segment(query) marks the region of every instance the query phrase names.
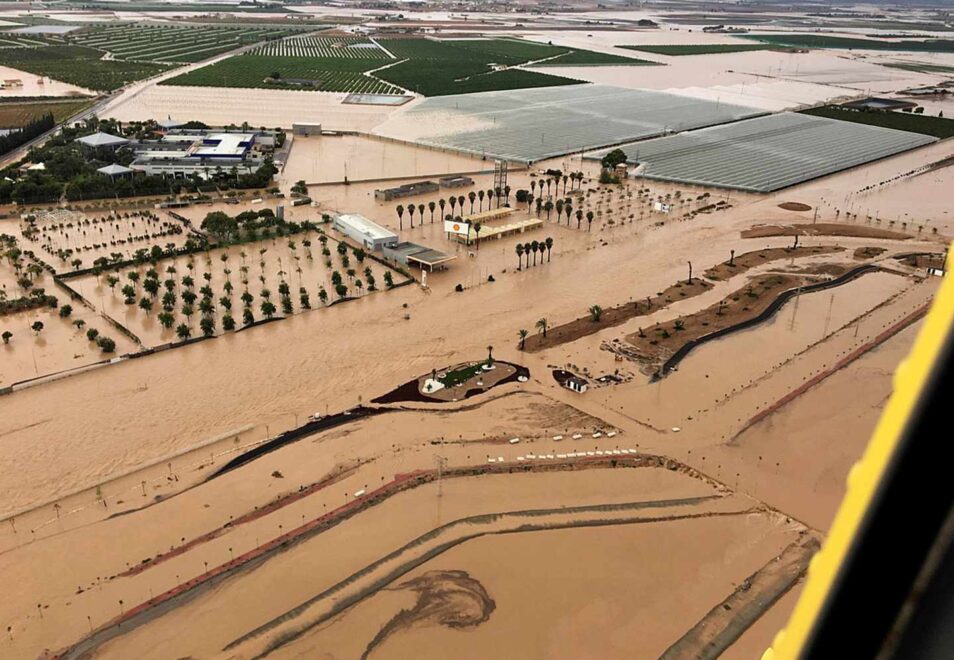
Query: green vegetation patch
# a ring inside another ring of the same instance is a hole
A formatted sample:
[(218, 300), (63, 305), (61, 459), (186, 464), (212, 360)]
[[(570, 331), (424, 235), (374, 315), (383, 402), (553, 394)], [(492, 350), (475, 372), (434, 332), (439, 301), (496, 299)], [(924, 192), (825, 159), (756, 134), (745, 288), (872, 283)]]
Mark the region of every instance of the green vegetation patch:
[(592, 51), (573, 50), (537, 66), (599, 66), (603, 65), (618, 66), (663, 66), (662, 64), (652, 61)]
[(52, 46), (43, 48), (30, 48), (0, 49), (0, 65), (7, 66), (94, 90), (112, 91), (132, 82), (153, 76), (167, 70), (170, 66), (162, 64), (138, 62), (103, 61), (101, 52), (90, 48), (75, 46)]
[(77, 99), (65, 99), (53, 98), (35, 101), (13, 102), (0, 101), (0, 128), (22, 127), (30, 122), (51, 113), (56, 123), (62, 122), (90, 105), (94, 100), (86, 97)]
[(946, 118), (928, 116), (910, 113), (861, 111), (830, 105), (802, 111), (803, 114), (840, 120), (928, 135), (943, 139), (954, 136), (954, 120)]
[(300, 29), (277, 26), (239, 25), (188, 25), (166, 24), (140, 24), (121, 23), (86, 28), (67, 37), (70, 42), (111, 53), (115, 59), (126, 60), (186, 63), (200, 61), (243, 46), (263, 41), (272, 41), (298, 33)]
[(449, 371), (443, 378), (439, 378), (439, 381), (449, 388), (453, 387), (470, 379), (482, 371), (482, 368), (486, 362), (481, 362), (475, 364)]
[(764, 43), (790, 47), (807, 48), (852, 49), (870, 50), (924, 52), (954, 52), (954, 40), (912, 40), (888, 41), (821, 35), (795, 34), (784, 34), (782, 35), (758, 35), (745, 37)]
[(615, 47), (636, 51), (646, 52), (669, 56), (676, 56), (729, 53), (766, 50), (771, 49), (770, 45), (756, 44), (686, 44), (682, 45), (621, 45)]
[(495, 69), (495, 66), (512, 66), (568, 52), (570, 49), (510, 40), (475, 40), (442, 42), (420, 39), (393, 39), (379, 42), (397, 58), (409, 60), (376, 73), (379, 77), (426, 96), (436, 96), (522, 88), (554, 86), (578, 84), (582, 81), (517, 69)]
[(882, 66), (903, 70), (921, 73), (934, 74), (954, 74), (954, 67), (950, 66), (916, 63), (889, 63)]
[[(161, 82), (160, 85), (248, 88), (265, 88), (384, 94), (399, 94), (402, 90), (382, 81), (364, 74), (364, 72), (381, 66), (382, 61), (367, 59), (291, 57), (257, 55), (240, 55), (186, 73)], [(303, 81), (315, 81), (317, 85), (308, 85)]]

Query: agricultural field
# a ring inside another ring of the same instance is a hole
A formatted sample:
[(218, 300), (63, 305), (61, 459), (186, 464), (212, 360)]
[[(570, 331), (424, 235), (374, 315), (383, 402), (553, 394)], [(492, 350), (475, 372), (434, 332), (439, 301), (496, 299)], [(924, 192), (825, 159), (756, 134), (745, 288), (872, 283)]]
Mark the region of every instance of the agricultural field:
[(621, 45), (616, 47), (624, 49), (669, 56), (677, 56), (732, 53), (739, 52), (767, 50), (772, 48), (768, 45), (758, 44), (682, 44), (678, 45)]
[(23, 35), (4, 32), (0, 32), (0, 49), (15, 48), (34, 48), (47, 46), (52, 43), (36, 35)]
[(891, 68), (920, 73), (933, 74), (954, 74), (954, 66), (948, 66), (924, 63), (887, 63), (882, 65)]
[(61, 122), (84, 109), (92, 103), (92, 99), (84, 97), (82, 98), (66, 98), (61, 100), (57, 98), (41, 99), (26, 101), (0, 102), (0, 128), (16, 128), (21, 127), (33, 120), (42, 117), (48, 113), (52, 113), (56, 122)]
[[(240, 55), (163, 81), (159, 85), (175, 85), (209, 87), (227, 87), (314, 90), (340, 92), (386, 94), (401, 94), (402, 90), (376, 78), (365, 75), (364, 72), (381, 66), (381, 60), (338, 58), (285, 57), (258, 55)], [(317, 81), (314, 86), (282, 81), (282, 79), (298, 79), (302, 81)], [(280, 74), (280, 78), (274, 79), (274, 73)]]
[(178, 63), (196, 62), (255, 42), (279, 39), (296, 33), (301, 30), (282, 26), (188, 25), (128, 24), (89, 27), (68, 37), (71, 42), (110, 53), (115, 60), (127, 60)]
[(920, 114), (893, 112), (865, 112), (830, 105), (801, 111), (804, 114), (881, 127), (934, 136), (943, 139), (954, 136), (954, 119), (927, 116)]
[(102, 60), (102, 53), (95, 49), (78, 46), (52, 46), (43, 48), (20, 48), (0, 49), (0, 64), (38, 75), (44, 76), (90, 89), (101, 91), (112, 91), (132, 82), (156, 75), (168, 69), (169, 65), (155, 63)]
[(341, 58), (389, 60), (388, 54), (373, 42), (365, 39), (357, 39), (318, 37), (301, 37), (292, 39), (287, 39), (277, 43), (263, 44), (251, 50), (248, 54), (281, 57)]
[[(588, 65), (653, 64), (638, 59), (507, 39), (454, 40), (440, 41), (425, 39), (381, 39), (379, 49), (373, 42), (361, 39), (304, 37), (261, 46), (253, 51), (165, 81), (161, 84), (195, 86), (277, 88), (286, 89), (317, 89), (321, 91), (388, 94), (401, 94), (405, 88), (426, 96), (435, 96), (510, 89), (579, 84), (577, 80), (509, 67), (538, 62), (548, 65)], [(321, 84), (314, 87), (297, 82), (265, 81), (277, 72), (284, 79), (320, 80)], [(388, 51), (398, 60), (393, 66), (382, 69), (389, 62)]]
[(954, 40), (941, 39), (929, 40), (908, 40), (890, 41), (821, 35), (799, 34), (780, 34), (778, 35), (757, 35), (745, 37), (767, 44), (786, 47), (809, 48), (849, 49), (888, 51), (919, 52), (936, 52), (949, 53), (954, 52)]
[(407, 278), (364, 253), (319, 232), (309, 232), (291, 236), (262, 240), (213, 249), (207, 252), (162, 259), (155, 265), (128, 266), (97, 277), (91, 274), (70, 279), (68, 283), (112, 318), (135, 334), (147, 348), (204, 335), (219, 335), (257, 322), (286, 317), (311, 310), (319, 310), (345, 298), (359, 297), (390, 288), (387, 283), (398, 284)]
[(380, 77), (426, 96), (436, 96), (498, 90), (576, 84), (581, 82), (567, 78), (514, 69), (494, 70), (491, 65), (512, 66), (561, 54), (569, 49), (509, 40), (476, 40), (440, 42), (420, 39), (393, 39), (379, 42), (397, 57), (407, 60), (378, 73)]

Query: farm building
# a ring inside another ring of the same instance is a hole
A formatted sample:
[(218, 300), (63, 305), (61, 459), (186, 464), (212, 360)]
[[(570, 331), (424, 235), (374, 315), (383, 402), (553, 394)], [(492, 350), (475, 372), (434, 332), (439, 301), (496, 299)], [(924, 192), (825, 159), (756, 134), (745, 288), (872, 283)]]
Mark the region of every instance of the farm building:
[(468, 187), (474, 185), (474, 180), (470, 177), (462, 175), (452, 175), (439, 178), (439, 185), (443, 188), (457, 188)]
[(369, 250), (380, 250), (386, 247), (392, 247), (397, 245), (399, 241), (397, 234), (358, 214), (341, 214), (333, 217), (333, 227)]
[[(770, 192), (936, 142), (934, 137), (898, 130), (797, 113), (786, 112), (634, 143), (621, 145), (630, 162), (642, 165), (640, 176), (649, 179), (678, 182), (684, 184), (730, 188), (761, 193)], [(599, 160), (607, 150), (587, 154), (587, 158)]]
[(438, 184), (432, 181), (420, 181), (399, 186), (392, 188), (375, 190), (375, 198), (379, 201), (389, 201), (416, 195), (436, 192), (441, 188)]
[(305, 137), (312, 136), (320, 136), (322, 133), (322, 125), (319, 123), (308, 123), (296, 122), (292, 124), (292, 129), (293, 135)]
[(431, 248), (410, 242), (402, 242), (393, 246), (384, 246), (383, 251), (383, 257), (404, 265), (417, 267), (423, 270), (432, 271), (436, 269), (444, 269), (446, 263), (457, 258), (453, 255), (449, 255)]

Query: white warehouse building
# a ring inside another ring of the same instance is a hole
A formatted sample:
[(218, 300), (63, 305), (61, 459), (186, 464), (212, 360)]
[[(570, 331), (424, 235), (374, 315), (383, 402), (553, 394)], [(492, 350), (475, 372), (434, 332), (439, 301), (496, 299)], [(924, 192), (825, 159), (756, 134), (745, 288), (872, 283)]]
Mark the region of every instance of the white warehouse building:
[(397, 234), (359, 214), (341, 214), (333, 217), (332, 223), (335, 229), (343, 233), (369, 250), (381, 250), (385, 247), (394, 247), (400, 242)]

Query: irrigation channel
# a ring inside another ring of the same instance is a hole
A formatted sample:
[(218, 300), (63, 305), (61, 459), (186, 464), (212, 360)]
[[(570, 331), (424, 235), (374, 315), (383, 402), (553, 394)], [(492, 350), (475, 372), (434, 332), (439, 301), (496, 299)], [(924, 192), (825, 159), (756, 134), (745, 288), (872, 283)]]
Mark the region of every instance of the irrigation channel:
[(692, 350), (705, 343), (759, 325), (770, 318), (787, 302), (795, 296), (824, 290), (845, 284), (867, 273), (882, 270), (879, 266), (871, 264), (865, 264), (849, 271), (834, 279), (827, 281), (783, 291), (766, 309), (756, 316), (689, 341), (683, 345), (662, 365), (661, 369), (654, 374), (652, 380), (656, 381), (670, 373)]

